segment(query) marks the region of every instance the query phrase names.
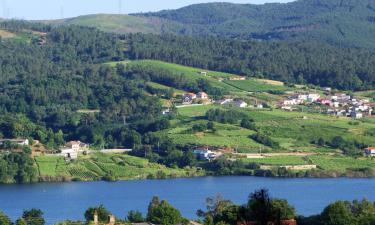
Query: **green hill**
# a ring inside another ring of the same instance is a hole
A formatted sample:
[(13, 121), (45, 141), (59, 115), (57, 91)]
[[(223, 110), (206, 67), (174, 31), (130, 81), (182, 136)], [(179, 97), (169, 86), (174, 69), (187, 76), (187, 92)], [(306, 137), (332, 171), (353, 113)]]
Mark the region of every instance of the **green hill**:
[(133, 33), (137, 32), (148, 33), (168, 33), (199, 36), (214, 36), (232, 38), (268, 40), (317, 40), (345, 46), (370, 47), (375, 47), (371, 37), (375, 36), (375, 2), (371, 0), (352, 1), (348, 0), (300, 0), (290, 3), (276, 3), (259, 5), (247, 4), (216, 3), (198, 4), (175, 10), (167, 10), (151, 13), (128, 15), (107, 15), (103, 14), (83, 16), (62, 20), (48, 22), (59, 24), (72, 24), (97, 27), (105, 31), (121, 33)]
[(190, 6), (176, 10), (172, 10), (146, 14), (148, 16), (159, 17), (191, 26), (189, 33), (203, 35), (210, 34), (219, 36), (264, 39), (285, 39), (289, 40), (302, 39), (310, 39), (323, 40), (331, 43), (342, 44), (352, 46), (375, 46), (372, 41), (372, 38), (375, 34), (375, 2), (371, 0), (361, 0), (357, 1), (343, 0), (300, 0), (294, 2), (283, 4), (266, 4), (262, 5), (222, 3), (200, 4)]

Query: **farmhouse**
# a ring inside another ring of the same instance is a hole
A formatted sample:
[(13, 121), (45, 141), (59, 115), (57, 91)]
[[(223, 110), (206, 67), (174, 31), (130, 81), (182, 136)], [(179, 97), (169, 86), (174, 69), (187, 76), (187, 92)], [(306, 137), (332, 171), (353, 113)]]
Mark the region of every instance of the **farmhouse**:
[(66, 143), (64, 147), (61, 150), (60, 148), (61, 152), (60, 155), (67, 159), (77, 159), (78, 157), (78, 153), (87, 151), (89, 148), (90, 147), (86, 144), (82, 142), (78, 141), (71, 141), (67, 143)]
[(199, 148), (195, 148), (197, 149), (193, 150), (193, 154), (196, 155), (199, 160), (210, 160), (214, 159), (218, 157), (218, 154), (214, 152), (213, 152), (207, 148), (201, 147)]
[(204, 92), (199, 92), (196, 97), (197, 99), (201, 99), (204, 100), (208, 99), (208, 94)]
[(234, 104), (236, 106), (240, 108), (244, 108), (248, 106), (249, 105), (245, 102), (241, 100), (237, 100), (239, 101), (235, 101)]
[(197, 99), (197, 95), (193, 93), (185, 93), (183, 96), (183, 103), (187, 104), (191, 103), (194, 99)]
[(375, 147), (369, 147), (365, 149), (364, 152), (365, 156), (370, 157), (375, 157)]

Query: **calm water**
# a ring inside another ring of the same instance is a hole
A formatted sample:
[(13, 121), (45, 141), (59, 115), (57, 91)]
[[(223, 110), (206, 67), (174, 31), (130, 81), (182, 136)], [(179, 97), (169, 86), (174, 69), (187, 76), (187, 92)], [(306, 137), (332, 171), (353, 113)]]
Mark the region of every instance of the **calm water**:
[(118, 217), (124, 218), (128, 210), (135, 209), (144, 212), (152, 196), (156, 195), (166, 199), (181, 211), (185, 217), (194, 218), (196, 210), (205, 207), (205, 198), (219, 194), (239, 204), (245, 203), (248, 195), (256, 189), (268, 187), (273, 197), (285, 198), (296, 207), (299, 214), (308, 215), (319, 213), (330, 202), (341, 199), (348, 200), (367, 198), (375, 202), (375, 179), (281, 179), (246, 177), (207, 177), (188, 179), (127, 181), (112, 183), (103, 182), (79, 183), (66, 183), (23, 185), (8, 185), (0, 186), (0, 210), (2, 210), (13, 219), (19, 217), (24, 209), (39, 208), (44, 211), (48, 225), (66, 219), (83, 219), (84, 212), (88, 207), (103, 204)]

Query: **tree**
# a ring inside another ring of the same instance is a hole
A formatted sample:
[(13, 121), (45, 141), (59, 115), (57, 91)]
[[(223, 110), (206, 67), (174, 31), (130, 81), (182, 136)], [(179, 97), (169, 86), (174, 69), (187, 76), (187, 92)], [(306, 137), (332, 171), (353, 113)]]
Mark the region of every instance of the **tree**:
[(8, 216), (4, 214), (4, 213), (0, 211), (0, 225), (10, 225), (12, 224), (11, 221)]
[(157, 204), (156, 198), (155, 201), (151, 201), (149, 211), (148, 217), (149, 221), (156, 224), (169, 225), (173, 225), (184, 222), (184, 220), (182, 217), (180, 212), (169, 204), (168, 202), (164, 200)]
[(268, 190), (264, 189), (260, 189), (262, 190), (255, 191), (254, 193), (250, 194), (248, 204), (248, 209), (250, 210), (250, 214), (251, 218), (257, 221), (262, 225), (267, 225), (269, 221), (272, 221), (272, 205)]
[(88, 209), (86, 211), (84, 215), (85, 218), (87, 222), (95, 220), (94, 219), (94, 217), (95, 211), (98, 215), (98, 220), (101, 222), (107, 222), (108, 218), (110, 214), (110, 212), (102, 205), (98, 206), (100, 207), (91, 207)]
[(294, 207), (288, 204), (287, 200), (281, 199), (273, 199), (271, 202), (272, 206), (271, 213), (272, 214), (274, 218), (273, 221), (280, 222), (282, 221), (280, 220), (285, 220), (294, 219), (296, 215), (296, 213)]
[(43, 213), (41, 210), (37, 209), (32, 209), (30, 210), (25, 210), (23, 213), (22, 217), (26, 223), (28, 225), (44, 225), (45, 223), (45, 221), (43, 217)]
[(324, 209), (321, 215), (321, 219), (323, 220), (323, 224), (326, 225), (355, 225), (355, 221), (352, 213), (350, 209), (350, 202), (339, 201), (332, 204), (331, 204)]
[(127, 217), (127, 221), (128, 221), (132, 223), (140, 223), (145, 221), (145, 219), (142, 214), (141, 212), (132, 210), (130, 212), (129, 210)]

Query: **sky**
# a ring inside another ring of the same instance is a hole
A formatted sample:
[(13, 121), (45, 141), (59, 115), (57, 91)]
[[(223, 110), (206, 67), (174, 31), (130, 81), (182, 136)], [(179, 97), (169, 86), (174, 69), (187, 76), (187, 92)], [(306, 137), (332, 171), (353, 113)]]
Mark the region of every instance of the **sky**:
[(101, 13), (109, 13), (113, 14), (157, 11), (165, 9), (174, 9), (193, 4), (199, 3), (223, 1), (237, 3), (242, 3), (261, 4), (269, 2), (289, 2), (292, 0), (0, 0), (0, 18), (11, 18), (35, 20), (46, 19), (57, 19), (73, 17), (83, 15)]

